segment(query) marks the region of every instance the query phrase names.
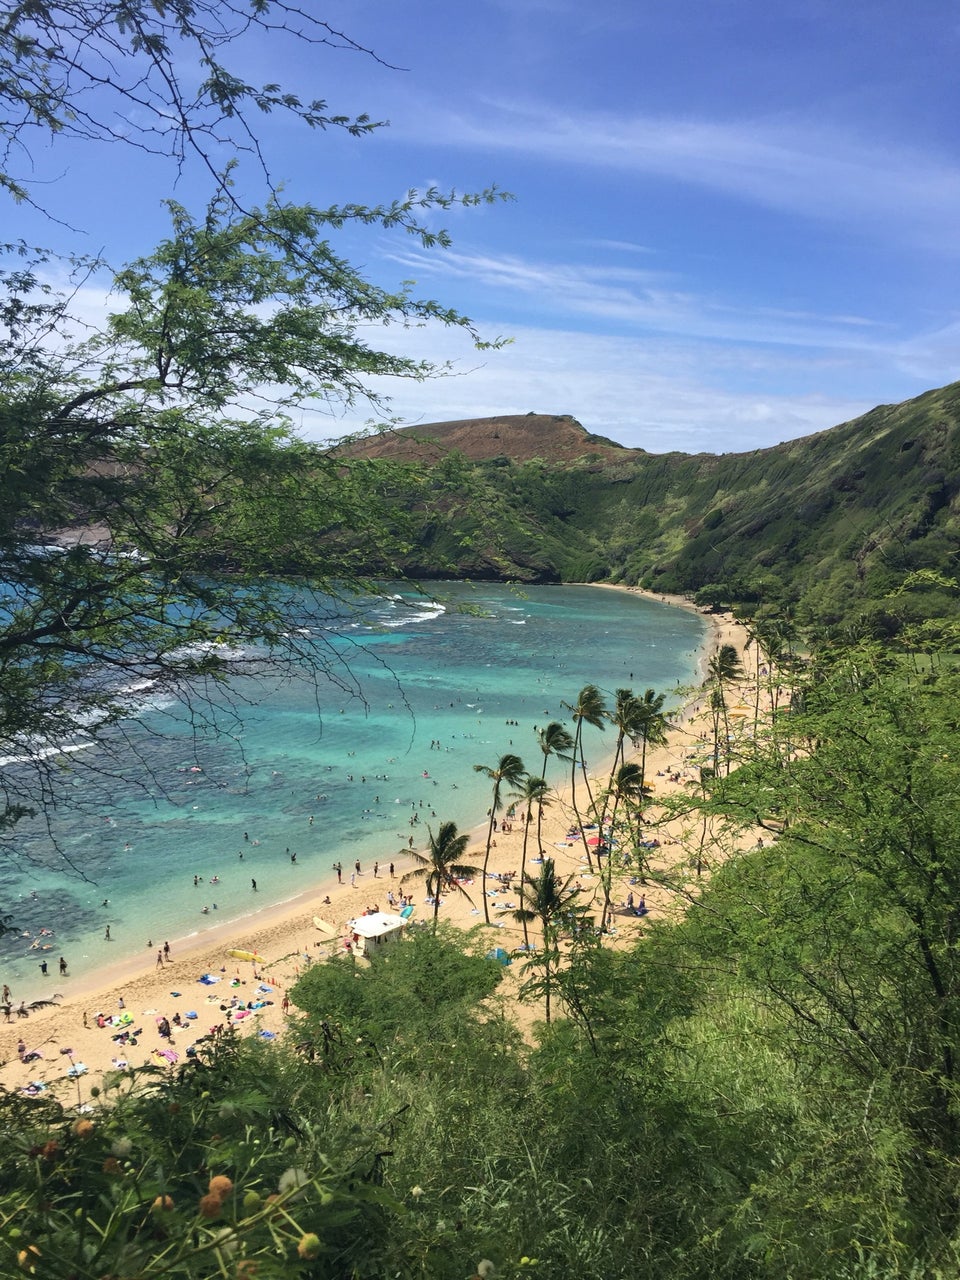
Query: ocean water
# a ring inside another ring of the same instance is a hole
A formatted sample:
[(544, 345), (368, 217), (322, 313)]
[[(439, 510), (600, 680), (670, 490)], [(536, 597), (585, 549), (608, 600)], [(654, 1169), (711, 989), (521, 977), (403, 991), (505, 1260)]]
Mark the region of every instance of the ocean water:
[[(316, 685), (296, 671), (278, 680), (240, 676), (219, 709), (218, 734), (174, 703), (143, 710), (116, 730), (124, 759), (123, 778), (96, 775), (96, 749), (83, 751), (83, 769), (65, 756), (61, 787), (70, 804), (15, 829), (13, 851), (0, 867), (0, 906), (17, 931), (0, 939), (0, 972), (19, 1000), (60, 990), (56, 964), (62, 954), (77, 975), (169, 939), (171, 943), (307, 891), (322, 895), (336, 880), (333, 863), (342, 862), (345, 881), (360, 860), (362, 901), (385, 897), (387, 883), (372, 879), (375, 859), (385, 871), (393, 856), (425, 841), (427, 828), (452, 819), (465, 831), (484, 823), (492, 785), (473, 765), (494, 765), (503, 752), (514, 750), (534, 773), (543, 766), (534, 728), (555, 719), (573, 726), (567, 708), (587, 682), (599, 685), (611, 701), (616, 687), (655, 688), (679, 703), (679, 689), (692, 683), (706, 627), (698, 615), (627, 593), (587, 587), (537, 587), (517, 591), (502, 585), (442, 583), (433, 598), (402, 591), (366, 607), (362, 618), (344, 615), (318, 636), (335, 663), (346, 662), (357, 687), (351, 692), (336, 675)], [(598, 764), (613, 750), (613, 733), (585, 730), (587, 759)], [(550, 761), (547, 775), (559, 783), (569, 767)]]

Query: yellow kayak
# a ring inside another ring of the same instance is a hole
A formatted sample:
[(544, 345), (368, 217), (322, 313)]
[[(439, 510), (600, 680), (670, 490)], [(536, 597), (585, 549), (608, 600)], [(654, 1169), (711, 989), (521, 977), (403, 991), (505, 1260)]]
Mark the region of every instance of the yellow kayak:
[(247, 950), (231, 949), (227, 954), (232, 958), (240, 960), (255, 962), (264, 963), (264, 958), (258, 954)]

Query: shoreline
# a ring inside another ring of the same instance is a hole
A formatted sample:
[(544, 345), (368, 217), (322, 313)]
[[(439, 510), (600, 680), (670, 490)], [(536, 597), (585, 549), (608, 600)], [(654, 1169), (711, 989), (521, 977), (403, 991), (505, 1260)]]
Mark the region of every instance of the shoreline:
[[(271, 1039), (282, 1033), (285, 1017), (282, 1005), (286, 989), (312, 961), (338, 946), (347, 921), (373, 904), (387, 910), (386, 892), (398, 890), (402, 876), (416, 866), (406, 850), (384, 855), (384, 863), (395, 862), (397, 876), (361, 874), (356, 886), (316, 883), (295, 896), (172, 941), (171, 963), (158, 967), (155, 952), (128, 957), (70, 980), (59, 1004), (0, 1025), (0, 1084), (14, 1089), (34, 1081), (55, 1089), (61, 1084), (82, 1097), (83, 1083), (94, 1084), (117, 1063), (168, 1062), (158, 1051), (182, 1057), (183, 1047), (225, 1020), (229, 1000), (262, 1004), (234, 1025)], [(591, 880), (582, 863), (582, 847), (563, 840), (572, 814), (568, 776), (553, 786), (556, 801), (544, 814), (544, 855), (555, 857), (558, 872)], [(733, 641), (741, 653), (746, 634), (730, 615), (704, 614), (691, 603), (612, 584), (592, 584), (610, 590), (630, 591), (671, 607), (685, 607), (702, 615), (707, 627), (696, 665), (700, 673), (719, 644)], [(697, 695), (673, 712), (667, 745), (647, 752), (649, 775), (677, 770), (689, 748), (689, 725)], [(115, 1015), (121, 998), (143, 1033), (135, 1047), (116, 1043), (109, 1030), (97, 1029), (95, 1014)], [(518, 825), (510, 834), (498, 833), (491, 850), (490, 871), (504, 874), (519, 867), (522, 835)], [(440, 915), (466, 930), (484, 919), (476, 891), (473, 908), (458, 895), (446, 901)], [(190, 1011), (198, 1015), (169, 1041), (159, 1039), (154, 1019)], [(481, 815), (479, 822), (464, 828), (471, 838), (466, 858), (479, 863), (485, 848), (487, 822)], [(521, 928), (492, 916), (491, 929), (517, 946)], [(430, 918), (419, 886), (414, 881), (403, 889), (414, 894), (417, 921)], [(323, 941), (312, 921), (317, 913), (337, 927), (335, 939)], [(228, 957), (230, 949), (262, 954), (266, 963), (259, 966)], [(27, 1064), (17, 1060), (17, 1043), (22, 1035), (28, 1051), (39, 1049), (43, 1056)], [(70, 1063), (82, 1062), (86, 1069), (73, 1079), (65, 1074)], [(603, 762), (589, 772), (604, 783)], [(212, 974), (217, 982), (198, 986), (201, 974)], [(650, 902), (653, 913), (662, 915), (667, 905)], [(530, 844), (527, 862), (536, 856), (536, 845)], [(499, 905), (490, 889), (491, 907)], [(598, 885), (595, 875), (587, 890)], [(661, 784), (658, 796), (670, 789)]]

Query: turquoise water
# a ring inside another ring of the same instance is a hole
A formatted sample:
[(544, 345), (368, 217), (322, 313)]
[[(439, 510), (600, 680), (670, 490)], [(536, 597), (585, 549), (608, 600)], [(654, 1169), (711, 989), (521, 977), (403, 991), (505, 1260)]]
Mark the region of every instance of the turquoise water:
[[(220, 734), (192, 721), (180, 704), (157, 707), (122, 725), (123, 779), (96, 775), (96, 751), (83, 751), (83, 769), (66, 757), (62, 785), (73, 803), (45, 823), (23, 823), (11, 841), (17, 855), (0, 868), (0, 901), (17, 926), (18, 936), (0, 939), (1, 970), (19, 998), (56, 990), (56, 978), (42, 979), (38, 964), (45, 954), (54, 975), (62, 953), (76, 975), (169, 938), (173, 942), (266, 905), (335, 883), (334, 861), (342, 861), (345, 881), (359, 859), (365, 900), (372, 895), (374, 859), (385, 869), (397, 852), (425, 840), (427, 825), (453, 819), (464, 831), (484, 822), (491, 784), (472, 768), (513, 749), (538, 774), (543, 762), (533, 728), (554, 719), (571, 723), (564, 702), (574, 703), (583, 684), (596, 682), (610, 697), (618, 686), (671, 692), (692, 682), (705, 627), (698, 615), (624, 593), (585, 587), (531, 587), (520, 594), (503, 585), (438, 584), (441, 600), (407, 594), (370, 606), (363, 622), (345, 617), (321, 637), (334, 659), (348, 661), (360, 695), (323, 680), (317, 687), (300, 674), (269, 680), (241, 676), (219, 718)], [(612, 749), (612, 732), (587, 731), (587, 758), (600, 762)], [(458, 612), (460, 602), (481, 614)]]

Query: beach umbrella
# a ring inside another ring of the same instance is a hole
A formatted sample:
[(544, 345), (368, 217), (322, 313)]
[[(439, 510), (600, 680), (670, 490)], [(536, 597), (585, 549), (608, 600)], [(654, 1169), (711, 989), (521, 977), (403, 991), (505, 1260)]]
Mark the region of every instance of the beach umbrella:
[(232, 949), (227, 952), (229, 957), (239, 960), (250, 961), (256, 963), (264, 963), (264, 958), (258, 954), (247, 950), (237, 949)]
[(511, 958), (507, 952), (501, 947), (497, 946), (492, 949), (485, 954), (485, 958), (493, 959), (505, 966), (512, 963)]

